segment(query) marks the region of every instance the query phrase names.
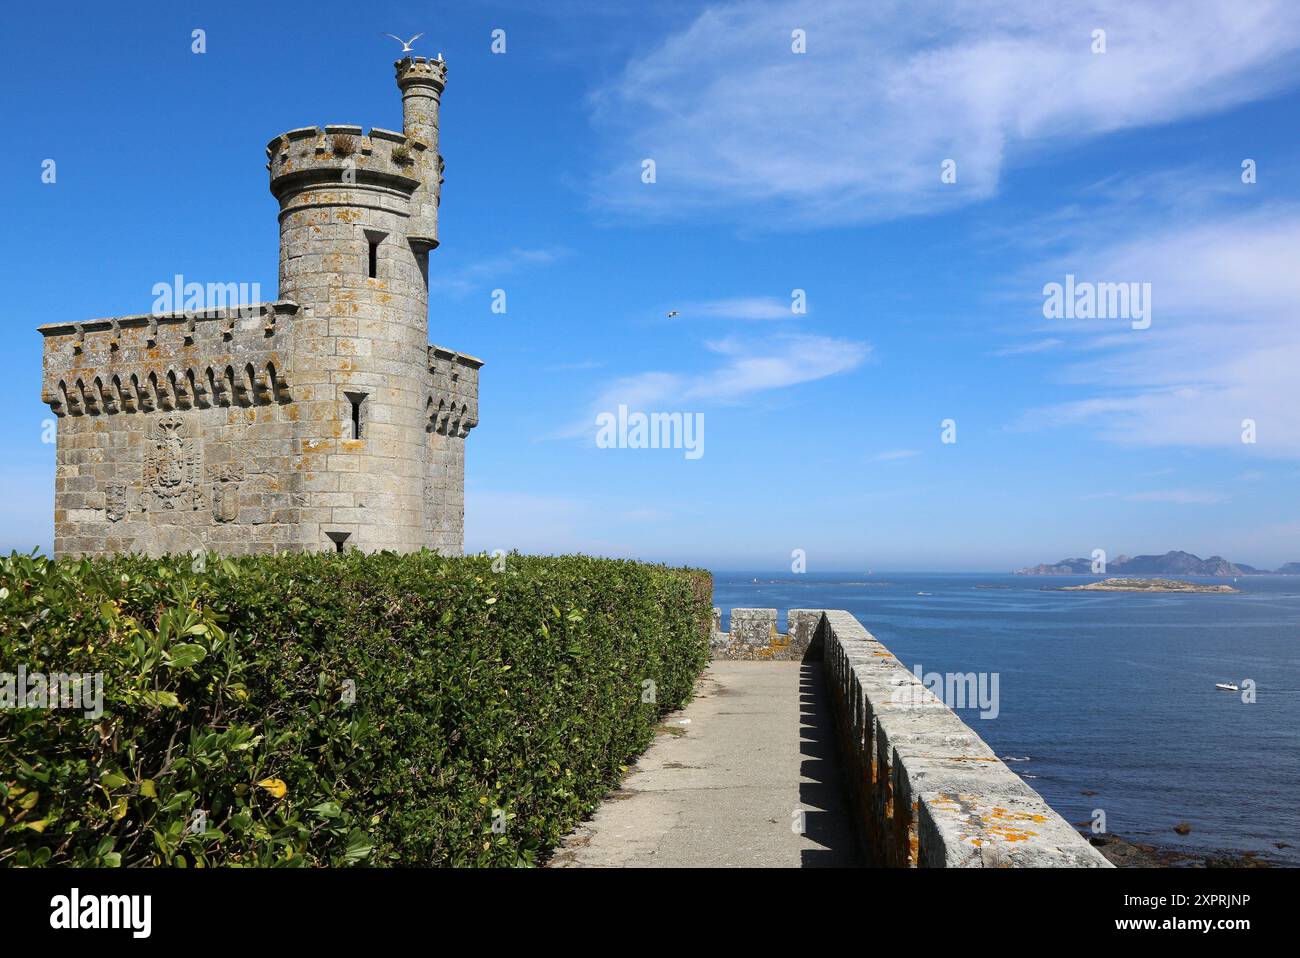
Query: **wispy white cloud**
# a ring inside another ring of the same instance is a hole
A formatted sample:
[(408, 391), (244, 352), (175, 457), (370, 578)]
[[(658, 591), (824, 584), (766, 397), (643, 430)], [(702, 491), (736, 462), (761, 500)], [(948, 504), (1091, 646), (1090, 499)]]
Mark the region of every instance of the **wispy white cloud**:
[(607, 382), (593, 401), (590, 415), (549, 438), (591, 437), (594, 433), (594, 415), (615, 410), (622, 404), (635, 411), (667, 411), (718, 403), (733, 404), (773, 391), (846, 373), (864, 364), (872, 353), (869, 343), (825, 336), (788, 334), (755, 339), (731, 336), (704, 344), (706, 349), (720, 358), (712, 367), (690, 373), (650, 371), (619, 377)]
[(711, 372), (687, 382), (683, 395), (686, 399), (731, 401), (742, 399), (752, 394), (835, 376), (858, 367), (869, 357), (871, 347), (862, 342), (817, 335), (787, 335), (756, 342), (735, 336), (707, 343), (707, 348), (723, 357), (723, 363)]
[(993, 355), (1001, 357), (1041, 353), (1055, 349), (1063, 344), (1063, 340), (1053, 337), (1052, 338), (1038, 339), (1028, 342), (1011, 346), (995, 351)]
[(682, 319), (701, 318), (730, 319), (752, 321), (776, 321), (792, 319), (796, 315), (792, 310), (790, 300), (776, 297), (742, 297), (683, 304), (679, 311)]
[(647, 372), (615, 380), (606, 387), (596, 405), (601, 409), (612, 409), (623, 403), (632, 408), (651, 408), (670, 400), (693, 402), (710, 401), (737, 401), (762, 392), (834, 376), (857, 367), (868, 357), (871, 348), (865, 343), (822, 336), (784, 336), (755, 342), (733, 337), (707, 343), (706, 348), (723, 358), (719, 364), (705, 371), (690, 374)]
[(1159, 489), (1143, 491), (1122, 493), (1113, 491), (1090, 493), (1079, 498), (1085, 501), (1104, 499), (1115, 499), (1132, 502), (1167, 503), (1184, 505), (1197, 504), (1215, 504), (1227, 501), (1231, 496), (1213, 490), (1193, 489)]
[[(594, 123), (607, 140), (606, 167), (594, 180), (594, 200), (605, 209), (663, 219), (720, 214), (756, 227), (857, 222), (948, 209), (994, 195), (1005, 166), (1039, 151), (1107, 132), (1183, 119), (1259, 98), (1292, 83), (1300, 42), (1300, 22), (1286, 0), (1189, 0), (1176, 6), (1115, 0), (918, 0), (866, 3), (849, 0), (784, 0), (764, 3), (718, 3), (630, 63), (591, 99)], [(949, 157), (957, 162), (957, 183), (940, 183), (940, 163)], [(807, 32), (807, 53), (792, 54), (789, 40), (795, 27)], [(1107, 30), (1107, 52), (1091, 53), (1091, 32)], [(641, 162), (655, 159), (657, 182), (641, 183)]]
[[(1017, 426), (1025, 428), (1083, 425), (1107, 440), (1130, 444), (1230, 448), (1271, 457), (1300, 458), (1300, 318), (1300, 269), (1300, 207), (1273, 205), (1246, 212), (1164, 224), (1110, 244), (1088, 244), (1040, 268), (1052, 278), (1067, 270), (1101, 280), (1151, 282), (1153, 304), (1151, 329), (1131, 330), (1124, 321), (1101, 320), (1061, 322), (1055, 327), (1078, 351), (1057, 378), (1092, 395), (1031, 410)], [(1255, 443), (1243, 443), (1244, 420), (1253, 420)]]
[(666, 521), (671, 518), (671, 513), (664, 510), (652, 509), (637, 509), (627, 511), (621, 514), (624, 519), (631, 522), (644, 523), (657, 523)]
[(1193, 504), (1215, 504), (1227, 501), (1231, 497), (1225, 494), (1209, 490), (1187, 489), (1165, 489), (1131, 493), (1124, 495), (1124, 500), (1136, 502), (1167, 503), (1186, 505)]
[(479, 260), (449, 271), (431, 271), (429, 279), (430, 291), (446, 293), (458, 297), (499, 285), (508, 277), (528, 268), (550, 265), (569, 254), (565, 248), (553, 247), (549, 248), (513, 248), (502, 253)]
[(918, 456), (919, 451), (911, 449), (901, 449), (882, 452), (874, 456), (871, 461), (876, 462), (895, 462)]

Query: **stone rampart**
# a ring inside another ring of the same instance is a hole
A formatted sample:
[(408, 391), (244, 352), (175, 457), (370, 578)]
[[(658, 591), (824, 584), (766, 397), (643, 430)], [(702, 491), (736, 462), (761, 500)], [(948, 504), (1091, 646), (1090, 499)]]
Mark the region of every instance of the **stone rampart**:
[(850, 803), (868, 862), (883, 867), (1111, 867), (1104, 857), (1001, 760), (967, 724), (849, 613), (841, 610), (789, 610), (787, 634), (778, 633), (775, 609), (733, 609), (729, 633), (722, 633), (716, 608), (712, 643), (714, 658), (819, 660), (822, 664)]

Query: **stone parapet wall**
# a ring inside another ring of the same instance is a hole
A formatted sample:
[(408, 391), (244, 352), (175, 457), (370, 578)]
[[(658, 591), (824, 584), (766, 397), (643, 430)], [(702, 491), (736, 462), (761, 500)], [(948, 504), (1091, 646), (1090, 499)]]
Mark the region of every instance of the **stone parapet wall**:
[(777, 609), (733, 608), (728, 632), (721, 631), (721, 609), (714, 608), (711, 647), (714, 659), (822, 661), (851, 806), (869, 863), (895, 867), (1110, 867), (1108, 861), (1004, 763), (952, 709), (936, 696), (848, 612), (837, 610), (793, 609), (787, 612), (787, 632), (777, 631)]
[(874, 864), (901, 867), (1111, 867), (1099, 852), (997, 757), (989, 746), (847, 611), (823, 610), (819, 615), (814, 642), (820, 648), (845, 776), (850, 784), (851, 802), (869, 858)]

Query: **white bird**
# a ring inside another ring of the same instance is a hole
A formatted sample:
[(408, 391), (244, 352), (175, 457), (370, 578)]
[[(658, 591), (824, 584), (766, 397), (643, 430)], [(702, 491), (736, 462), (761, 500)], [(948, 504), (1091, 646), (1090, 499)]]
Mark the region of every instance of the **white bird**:
[(404, 40), (390, 33), (382, 34), (391, 38), (402, 44), (402, 53), (409, 53), (413, 52), (412, 44), (425, 34), (423, 33), (417, 34), (408, 40)]
[(672, 310), (667, 313), (667, 318), (673, 318), (679, 315), (678, 310)]

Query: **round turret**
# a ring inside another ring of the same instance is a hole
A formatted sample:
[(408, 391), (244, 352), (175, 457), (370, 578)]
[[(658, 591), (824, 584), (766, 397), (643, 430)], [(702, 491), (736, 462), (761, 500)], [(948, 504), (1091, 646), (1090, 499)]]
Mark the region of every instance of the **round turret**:
[(297, 446), (305, 499), (306, 537), (319, 547), (412, 550), (430, 544), (426, 511), (429, 446), (427, 403), (431, 391), (428, 352), (427, 275), (429, 251), (436, 246), (437, 170), (437, 105), (445, 80), (445, 63), (412, 62), (405, 76), (398, 72), (408, 128), (402, 132), (339, 125), (294, 129), (272, 140), (267, 149), (270, 188), (280, 205), (280, 298), (299, 304), (293, 345), (298, 406)]

